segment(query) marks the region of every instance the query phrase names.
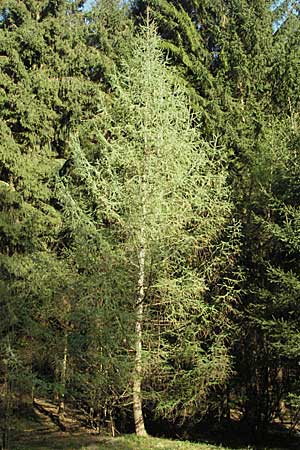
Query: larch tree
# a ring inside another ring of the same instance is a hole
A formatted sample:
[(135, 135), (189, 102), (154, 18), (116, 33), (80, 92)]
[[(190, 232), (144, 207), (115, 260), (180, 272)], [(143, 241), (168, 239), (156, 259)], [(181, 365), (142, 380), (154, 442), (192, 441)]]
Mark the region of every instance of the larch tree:
[(218, 124), (221, 119), (222, 114), (214, 77), (214, 71), (218, 61), (217, 56), (220, 46), (220, 40), (224, 30), (222, 26), (224, 18), (224, 6), (222, 0), (212, 2), (208, 0), (203, 1), (199, 0), (135, 0), (130, 3), (132, 16), (136, 23), (140, 23), (146, 13), (147, 5), (150, 9), (158, 28), (158, 32), (161, 37), (161, 47), (170, 60), (170, 63), (175, 65), (182, 84), (186, 86), (193, 110), (201, 115), (202, 129), (210, 139), (217, 134)]
[[(291, 178), (298, 178), (296, 162), (299, 97), (299, 2), (274, 2), (238, 0), (223, 1), (175, 0), (137, 0), (132, 2), (132, 12), (138, 22), (149, 4), (157, 21), (159, 34), (163, 37), (162, 47), (169, 54), (173, 64), (178, 65), (190, 91), (196, 91), (196, 111), (200, 112), (206, 138), (217, 133), (230, 159), (229, 177), (232, 188), (235, 215), (240, 222), (242, 251), (237, 262), (244, 274), (241, 291), (233, 357), (235, 361), (236, 376), (231, 379), (228, 388), (228, 403), (243, 405), (244, 418), (252, 433), (263, 435), (268, 424), (279, 411), (280, 399), (294, 388), (289, 386), (288, 377), (296, 379), (297, 371), (290, 351), (297, 327), (297, 265), (290, 262), (292, 258), (297, 259), (294, 232), (296, 226), (298, 190)], [(287, 235), (287, 222), (290, 223), (290, 241)], [(282, 341), (275, 329), (282, 330)], [(293, 170), (293, 175), (288, 174), (287, 165)]]
[[(122, 64), (122, 69), (114, 77), (114, 89), (111, 108), (102, 110), (106, 123), (98, 137), (99, 143), (91, 159), (76, 138), (73, 144), (73, 171), (58, 182), (66, 225), (72, 237), (74, 257), (84, 249), (88, 261), (90, 244), (98, 241), (98, 264), (94, 269), (98, 276), (102, 312), (116, 304), (114, 322), (121, 324), (120, 311), (127, 325), (119, 358), (119, 362), (128, 360), (132, 368), (129, 377), (131, 386), (135, 430), (138, 435), (146, 435), (143, 413), (143, 399), (154, 402), (157, 413), (169, 417), (188, 418), (198, 409), (211, 387), (224, 383), (230, 371), (230, 360), (226, 348), (232, 308), (234, 280), (221, 281), (215, 270), (222, 260), (224, 266), (232, 265), (234, 251), (230, 244), (222, 242), (222, 236), (230, 230), (237, 236), (237, 231), (231, 222), (231, 210), (221, 149), (204, 141), (194, 126), (188, 99), (177, 78), (164, 60), (155, 28), (148, 24), (134, 43), (131, 58)], [(209, 295), (210, 281), (215, 276), (215, 295)], [(109, 325), (102, 323), (109, 333)]]

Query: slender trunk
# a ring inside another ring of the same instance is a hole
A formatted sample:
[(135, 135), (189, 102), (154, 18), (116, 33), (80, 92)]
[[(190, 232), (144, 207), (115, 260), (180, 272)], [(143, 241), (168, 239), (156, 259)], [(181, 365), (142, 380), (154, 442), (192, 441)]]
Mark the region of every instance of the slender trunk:
[(4, 408), (4, 417), (2, 431), (2, 441), (1, 450), (9, 450), (10, 446), (9, 443), (10, 437), (11, 415), (11, 389), (9, 377), (9, 369), (7, 364), (5, 364), (4, 390), (4, 400), (3, 404)]
[(226, 409), (225, 416), (229, 423), (230, 419), (230, 388), (228, 384), (227, 383), (226, 392)]
[(111, 431), (111, 435), (114, 439), (116, 433), (115, 433), (116, 431), (113, 417), (112, 412), (110, 409), (109, 414), (109, 420)]
[[(143, 313), (145, 290), (145, 269), (146, 247), (146, 235), (145, 231), (146, 213), (146, 180), (145, 171), (147, 162), (148, 146), (148, 138), (147, 133), (144, 136), (144, 148), (143, 171), (141, 181), (141, 223), (140, 234), (139, 253), (138, 257), (139, 263), (138, 294), (136, 305), (136, 310), (135, 335), (136, 339), (135, 346), (135, 362), (133, 378), (133, 408), (135, 428), (136, 434), (139, 436), (146, 436), (147, 434), (145, 427), (142, 408), (142, 335)], [(149, 31), (150, 21), (150, 9), (148, 3), (147, 8), (147, 26)], [(146, 112), (148, 107), (148, 100), (146, 97)], [(149, 68), (148, 75), (151, 73)]]
[(145, 261), (144, 231), (142, 227), (141, 234), (141, 245), (139, 253), (139, 274), (138, 285), (139, 289), (136, 307), (136, 313), (135, 332), (136, 336), (135, 349), (135, 364), (133, 378), (133, 408), (135, 427), (136, 434), (139, 436), (145, 436), (146, 434), (142, 409), (142, 393), (141, 389), (142, 379), (142, 332), (143, 310), (144, 293)]
[(64, 416), (65, 404), (65, 397), (66, 379), (67, 369), (68, 349), (68, 336), (67, 332), (65, 332), (64, 339), (64, 349), (62, 365), (61, 374), (61, 390), (59, 408), (58, 412), (60, 416)]

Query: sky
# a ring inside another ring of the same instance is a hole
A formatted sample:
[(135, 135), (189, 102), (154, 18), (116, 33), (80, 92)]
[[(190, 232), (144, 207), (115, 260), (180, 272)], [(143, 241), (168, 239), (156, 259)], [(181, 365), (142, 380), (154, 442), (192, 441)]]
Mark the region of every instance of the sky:
[(94, 2), (96, 0), (86, 0), (84, 8), (86, 10), (90, 9), (90, 8)]
[(93, 4), (96, 0), (86, 0), (84, 8), (85, 10), (89, 10)]
[[(273, 24), (273, 31), (275, 32), (282, 24), (285, 21), (286, 17), (287, 16), (283, 16), (282, 19)], [(97, 0), (86, 0), (84, 8), (84, 10), (89, 10), (95, 2)], [(274, 10), (284, 2), (284, 0), (275, 0), (271, 9)], [(293, 0), (290, 4), (289, 8), (291, 8), (293, 3)]]

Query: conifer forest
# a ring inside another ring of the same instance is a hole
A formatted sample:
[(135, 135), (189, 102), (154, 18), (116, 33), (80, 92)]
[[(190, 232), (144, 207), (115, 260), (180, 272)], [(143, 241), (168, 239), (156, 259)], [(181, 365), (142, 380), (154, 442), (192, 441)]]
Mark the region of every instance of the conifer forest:
[(153, 436), (199, 442), (216, 435), (220, 445), (234, 435), (240, 436), (245, 445), (263, 445), (268, 436), (278, 436), (283, 450), (300, 434), (300, 2), (296, 0), (94, 0), (0, 0), (0, 448), (13, 450), (17, 425), (51, 403), (54, 412), (45, 411), (66, 434), (68, 411), (77, 411), (86, 429), (95, 434)]

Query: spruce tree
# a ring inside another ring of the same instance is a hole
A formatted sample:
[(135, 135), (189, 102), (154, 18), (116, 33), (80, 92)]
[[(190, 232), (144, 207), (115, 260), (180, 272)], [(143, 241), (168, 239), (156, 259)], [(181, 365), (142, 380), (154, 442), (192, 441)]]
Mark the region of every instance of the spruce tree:
[[(87, 46), (87, 33), (83, 13), (79, 10), (80, 2), (58, 1), (30, 1), (20, 2), (9, 0), (1, 2), (0, 17), (0, 57), (1, 147), (0, 151), (1, 239), (0, 249), (1, 267), (1, 316), (6, 317), (1, 326), (1, 354), (8, 363), (0, 368), (1, 379), (7, 379), (7, 368), (11, 367), (14, 389), (27, 394), (33, 391), (32, 386), (39, 386), (39, 393), (53, 390), (52, 382), (57, 378), (57, 392), (64, 390), (60, 374), (65, 351), (65, 339), (69, 326), (71, 297), (75, 298), (73, 286), (76, 273), (71, 270), (67, 260), (61, 260), (61, 250), (65, 244), (61, 231), (61, 220), (54, 192), (54, 179), (58, 171), (67, 171), (70, 164), (68, 140), (71, 130), (78, 130), (90, 145), (93, 138), (93, 130), (99, 120), (99, 106), (103, 85), (97, 76), (101, 70), (102, 55), (99, 50)], [(12, 366), (10, 362), (7, 355), (12, 357)]]
[[(294, 182), (285, 197), (282, 190), (285, 183), (289, 186), (291, 182), (287, 172), (287, 159), (294, 170), (294, 177), (297, 172), (294, 156), (296, 150), (294, 133), (297, 121), (294, 112), (294, 100), (297, 104), (297, 89), (295, 89), (295, 97), (286, 95), (286, 85), (295, 83), (295, 77), (278, 77), (278, 68), (287, 64), (290, 68), (292, 74), (298, 57), (293, 51), (293, 58), (287, 59), (285, 55), (285, 45), (290, 47), (285, 29), (272, 34), (271, 13), (265, 9), (256, 19), (255, 29), (259, 31), (256, 44), (251, 32), (247, 39), (251, 45), (244, 53), (245, 74), (250, 78), (242, 77), (249, 87), (237, 94), (243, 106), (238, 115), (236, 107), (232, 131), (230, 124), (227, 131), (236, 154), (233, 177), (237, 210), (243, 226), (243, 251), (240, 263), (246, 272), (242, 298), (241, 309), (244, 325), (237, 344), (238, 389), (244, 399), (245, 419), (257, 435), (263, 435), (269, 423), (279, 411), (282, 398), (291, 387), (284, 374), (295, 371), (294, 361), (285, 357), (284, 345), (278, 343), (277, 326), (280, 330), (280, 321), (285, 321), (287, 316), (287, 308), (291, 317), (296, 314), (295, 305), (287, 301), (287, 306), (279, 305), (283, 287), (279, 274), (282, 270), (288, 281), (291, 257), (284, 241), (279, 239), (275, 229), (285, 229), (286, 208), (290, 202), (294, 205), (298, 194)], [(297, 278), (297, 268), (295, 273), (290, 273), (290, 281), (292, 285)], [(290, 321), (286, 326), (294, 330), (294, 325)], [(290, 34), (291, 44), (296, 36)], [(285, 293), (289, 292), (291, 288), (286, 285)], [(287, 110), (291, 117), (287, 118)], [(270, 319), (273, 314), (274, 322)]]
[[(278, 186), (283, 185), (283, 178), (287, 177), (286, 166), (287, 158), (292, 164), (293, 156), (292, 119), (290, 125), (285, 111), (293, 112), (293, 102), (286, 97), (278, 107), (279, 99), (284, 97), (279, 92), (285, 90), (285, 81), (278, 78), (278, 68), (287, 59), (283, 57), (281, 32), (274, 35), (272, 29), (272, 13), (264, 3), (257, 3), (255, 9), (244, 11), (241, 4), (239, 15), (237, 7), (230, 26), (234, 33), (228, 35), (228, 42), (225, 47), (229, 68), (238, 54), (240, 62), (233, 71), (234, 76), (229, 79), (225, 76), (224, 81), (232, 100), (228, 102), (227, 125), (225, 138), (229, 146), (233, 148), (235, 157), (232, 166), (232, 176), (236, 209), (243, 227), (243, 250), (240, 261), (245, 274), (243, 293), (241, 300), (242, 326), (236, 347), (238, 376), (236, 380), (244, 406), (244, 417), (254, 433), (258, 436), (263, 435), (268, 425), (279, 410), (280, 401), (285, 391), (292, 388), (287, 386), (284, 374), (287, 368), (293, 366), (293, 362), (285, 358), (284, 353), (274, 351), (273, 343), (277, 341), (276, 325), (286, 317), (285, 307), (278, 305), (282, 287), (274, 281), (276, 271), (288, 270), (290, 257), (286, 251), (284, 242), (279, 240), (273, 227), (283, 227), (285, 213), (279, 211), (285, 203), (294, 202), (293, 197), (297, 199), (297, 189), (290, 193), (289, 200), (285, 200), (278, 191)], [(266, 324), (272, 315), (277, 318), (273, 324), (273, 329)], [(298, 57), (290, 59), (291, 72)], [(241, 18), (247, 25), (248, 35), (241, 24)], [(220, 69), (220, 81), (226, 72)], [(290, 314), (294, 315), (292, 303), (290, 304)], [(295, 328), (291, 322), (287, 327)], [(295, 274), (291, 274), (291, 283)], [(287, 83), (293, 83), (292, 78)]]

